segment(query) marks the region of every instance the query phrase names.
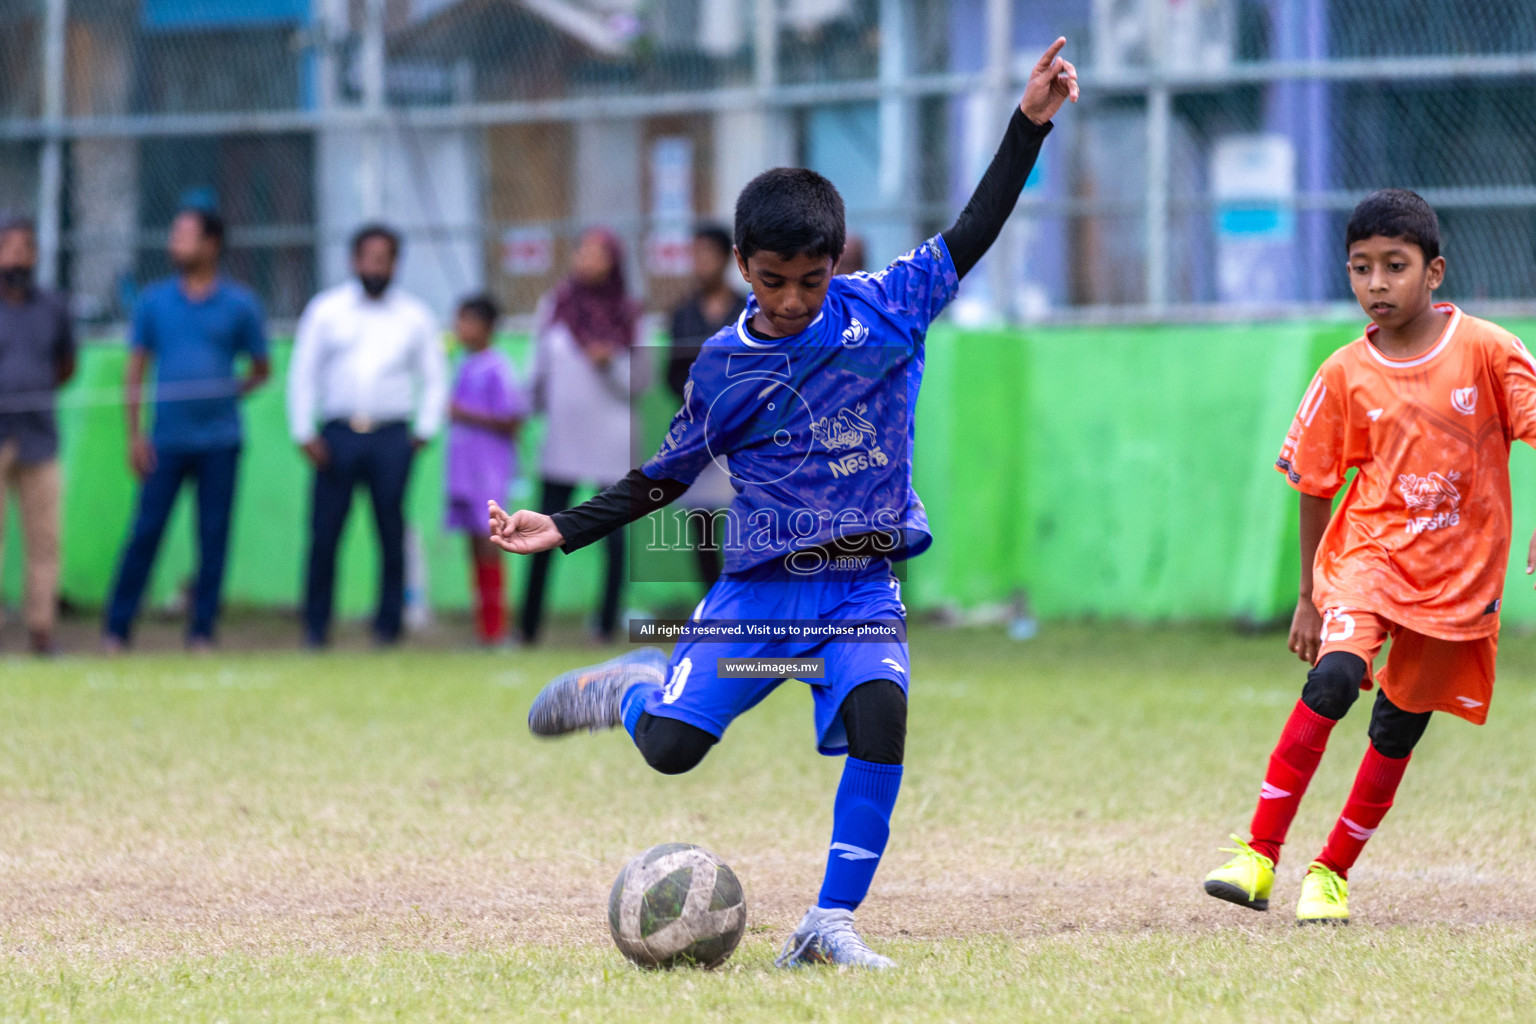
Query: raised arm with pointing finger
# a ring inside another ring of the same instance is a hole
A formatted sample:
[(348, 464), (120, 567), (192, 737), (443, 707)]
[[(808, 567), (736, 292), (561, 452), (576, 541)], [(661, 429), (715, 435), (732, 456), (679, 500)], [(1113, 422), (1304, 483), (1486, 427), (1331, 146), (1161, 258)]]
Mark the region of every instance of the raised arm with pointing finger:
[[(959, 278), (970, 271), (994, 242), (1015, 206), (1051, 126), (1051, 119), (1066, 101), (1077, 102), (1079, 91), (1076, 67), (1060, 55), (1067, 41), (1062, 36), (1054, 41), (1033, 67), (1023, 95), (994, 158), (964, 209), (942, 236)], [(551, 516), (528, 510), (509, 513), (490, 502), (491, 540), (504, 550), (518, 554), (531, 554), (556, 548), (572, 552), (678, 499), (692, 482), (654, 477), (637, 468), (626, 477), (579, 506)]]

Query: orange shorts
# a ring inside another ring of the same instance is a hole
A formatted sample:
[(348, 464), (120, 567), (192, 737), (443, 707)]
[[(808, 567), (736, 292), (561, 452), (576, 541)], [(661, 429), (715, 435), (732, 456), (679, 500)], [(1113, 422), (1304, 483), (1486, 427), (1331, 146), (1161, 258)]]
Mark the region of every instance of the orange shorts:
[[(1466, 641), (1450, 641), (1427, 636), (1367, 611), (1338, 608), (1325, 610), (1319, 656), (1335, 651), (1348, 651), (1365, 660), (1368, 670), (1361, 689), (1370, 689), (1374, 678), (1395, 706), (1410, 712), (1446, 711), (1478, 725), (1485, 722), (1495, 679), (1497, 635)], [(1393, 640), (1382, 672), (1374, 673), (1374, 660), (1389, 637)]]

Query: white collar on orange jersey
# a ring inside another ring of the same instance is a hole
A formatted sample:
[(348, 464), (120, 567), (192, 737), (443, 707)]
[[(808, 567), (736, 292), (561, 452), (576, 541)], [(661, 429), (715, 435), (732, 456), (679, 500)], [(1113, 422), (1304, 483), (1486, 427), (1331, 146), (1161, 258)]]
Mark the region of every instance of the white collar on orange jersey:
[(1374, 322), (1366, 327), (1365, 335), (1368, 351), (1381, 364), (1395, 368), (1406, 369), (1421, 366), (1432, 359), (1447, 347), (1462, 318), (1462, 313), (1453, 303), (1440, 303), (1434, 305), (1433, 309), (1450, 314), (1450, 319), (1437, 342), (1429, 351), (1410, 359), (1395, 359), (1383, 354), (1371, 339), (1373, 335), (1378, 329)]

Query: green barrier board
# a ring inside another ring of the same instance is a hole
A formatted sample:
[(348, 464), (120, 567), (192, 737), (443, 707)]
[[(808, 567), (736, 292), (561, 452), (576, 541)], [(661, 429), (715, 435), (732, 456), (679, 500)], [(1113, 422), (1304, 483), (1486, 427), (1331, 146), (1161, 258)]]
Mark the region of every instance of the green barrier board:
[[(1355, 323), (1280, 323), (967, 330), (941, 324), (930, 334), (913, 469), (937, 539), (930, 552), (909, 565), (904, 598), (911, 609), (1008, 601), (1022, 587), (1042, 617), (1101, 617), (1141, 620), (1235, 619), (1267, 622), (1288, 617), (1296, 587), (1296, 499), (1272, 464), (1295, 408), (1317, 364), (1359, 330)], [(120, 396), (124, 349), (108, 343), (87, 348), (61, 408), (65, 489), (63, 591), (72, 602), (92, 608), (103, 603), (131, 517), (135, 488), (127, 470)], [(226, 597), (231, 604), (280, 608), (298, 605), (307, 545), (309, 472), (285, 431), (283, 384), (289, 346), (277, 345), (272, 383), (249, 400)], [(471, 593), (465, 539), (442, 531), (442, 444), (425, 448), (414, 469), (407, 514), (420, 539), (434, 609), (464, 609)], [(338, 576), (340, 615), (358, 617), (371, 609), (378, 567), (366, 495), (358, 494), (345, 536)], [(1536, 596), (1526, 592), (1523, 552), (1536, 520), (1536, 455), (1518, 449), (1513, 456), (1516, 532), (1505, 617), (1510, 622), (1536, 623)], [(172, 601), (193, 570), (189, 491), (173, 516), (148, 600), (156, 605)], [(596, 549), (556, 557), (550, 600), (557, 610), (591, 609), (596, 602), (602, 554)], [(653, 611), (691, 607), (702, 591), (696, 582), (644, 583), (631, 585), (628, 604)], [(640, 451), (654, 446), (672, 409), (671, 396), (657, 390), (642, 402)], [(12, 509), (7, 522), (2, 594), (13, 607), (21, 590), (20, 538)], [(534, 422), (521, 440), (525, 482), (513, 501), (533, 505), (540, 426)], [(526, 365), (527, 341), (511, 338), (505, 347), (519, 365)], [(513, 559), (513, 598), (521, 593), (522, 560)], [(1536, 337), (1536, 323), (1509, 323), (1515, 332)], [(678, 578), (686, 579), (690, 560), (678, 555)]]

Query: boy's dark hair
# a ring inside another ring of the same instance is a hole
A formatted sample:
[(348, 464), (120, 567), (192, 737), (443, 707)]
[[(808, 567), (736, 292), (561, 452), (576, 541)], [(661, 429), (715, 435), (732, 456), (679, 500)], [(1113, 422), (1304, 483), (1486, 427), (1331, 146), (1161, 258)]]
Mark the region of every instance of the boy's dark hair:
[(1373, 192), (1357, 205), (1351, 215), (1346, 232), (1346, 252), (1358, 241), (1372, 237), (1401, 238), (1419, 247), (1427, 264), (1439, 256), (1441, 242), (1438, 218), (1432, 207), (1418, 194), (1404, 189), (1388, 188)]
[(759, 251), (768, 251), (785, 258), (800, 255), (838, 259), (847, 240), (843, 199), (829, 180), (810, 169), (781, 167), (764, 172), (750, 181), (740, 194), (735, 207), (735, 244), (744, 260)]
[(197, 220), (203, 237), (214, 241), (221, 252), (224, 247), (226, 228), (224, 220), (216, 211), (202, 206), (189, 205), (184, 207), (178, 212), (177, 216), (190, 216)]
[(389, 226), (381, 222), (369, 222), (358, 228), (354, 233), (351, 240), (351, 254), (355, 258), (359, 255), (365, 243), (371, 239), (383, 239), (390, 247), (392, 259), (398, 258), (402, 245), (400, 234)]
[(716, 246), (723, 255), (729, 256), (732, 250), (733, 242), (731, 233), (723, 226), (717, 223), (710, 222), (696, 225), (693, 231), (693, 239), (697, 241), (706, 241)]
[(501, 312), (499, 306), (494, 299), (488, 293), (480, 293), (461, 299), (457, 312), (475, 317), (490, 327), (494, 327), (500, 318)]

